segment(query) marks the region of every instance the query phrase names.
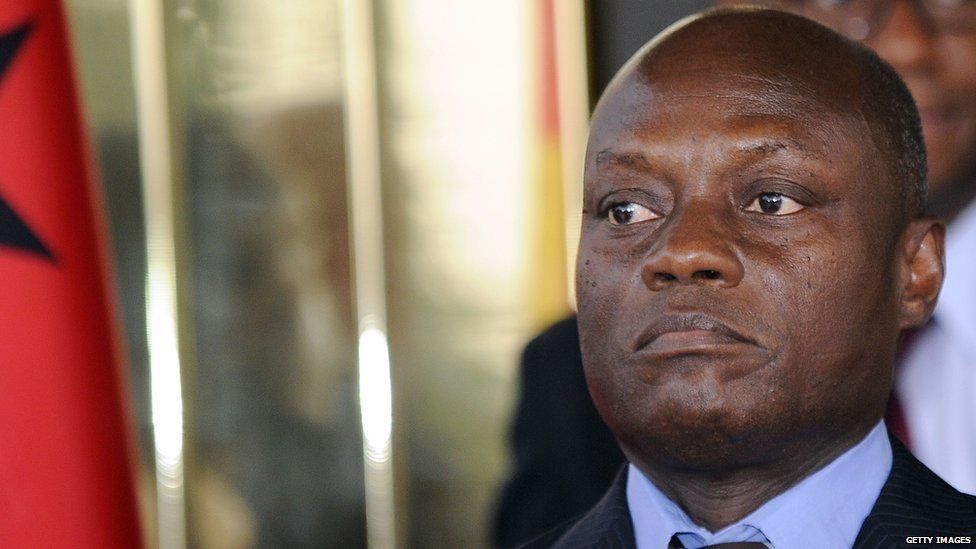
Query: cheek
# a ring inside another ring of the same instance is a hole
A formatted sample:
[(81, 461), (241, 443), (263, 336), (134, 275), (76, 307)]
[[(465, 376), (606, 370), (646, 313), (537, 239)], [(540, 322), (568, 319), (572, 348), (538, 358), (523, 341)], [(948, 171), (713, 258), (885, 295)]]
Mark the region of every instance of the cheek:
[[(789, 260), (766, 264), (764, 283), (781, 307), (781, 322), (787, 337), (783, 350), (790, 355), (783, 363), (812, 365), (783, 375), (805, 378), (801, 386), (814, 389), (828, 381), (832, 384), (843, 383), (852, 364), (878, 364), (888, 338), (879, 336), (888, 332), (896, 303), (893, 280), (894, 270), (888, 267), (891, 256), (888, 250), (871, 247), (863, 239), (840, 242), (825, 236), (791, 244)], [(877, 342), (873, 347), (865, 342)]]
[(588, 239), (585, 232), (579, 250), (576, 269), (576, 285), (580, 334), (580, 342), (587, 381), (598, 408), (605, 417), (612, 418), (621, 412), (611, 412), (606, 403), (611, 402), (618, 404), (628, 401), (621, 393), (637, 385), (620, 378), (620, 371), (613, 367), (622, 362), (628, 337), (629, 317), (634, 311), (626, 306), (632, 302), (634, 292), (641, 293), (639, 270), (640, 261), (635, 254), (629, 254), (613, 242), (596, 237)]
[(576, 273), (576, 291), (579, 323), (581, 328), (581, 345), (584, 350), (584, 358), (593, 351), (605, 348), (604, 340), (611, 311), (615, 308), (617, 300), (614, 290), (620, 285), (614, 278), (614, 263), (606, 254), (600, 253), (587, 246), (585, 238), (578, 253)]
[(600, 229), (596, 228), (586, 232), (581, 240), (576, 267), (576, 291), (580, 309), (600, 310), (617, 307), (633, 287), (634, 283), (640, 283), (640, 266), (643, 255), (640, 250), (629, 248), (624, 244), (603, 238), (598, 234), (592, 234)]

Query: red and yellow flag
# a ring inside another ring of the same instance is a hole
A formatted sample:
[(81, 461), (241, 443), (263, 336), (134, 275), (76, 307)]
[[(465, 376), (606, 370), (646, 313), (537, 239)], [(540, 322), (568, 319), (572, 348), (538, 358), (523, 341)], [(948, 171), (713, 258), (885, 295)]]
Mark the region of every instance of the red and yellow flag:
[(556, 46), (555, 11), (554, 0), (537, 0), (534, 4), (536, 24), (536, 59), (534, 75), (535, 98), (533, 105), (536, 116), (531, 144), (533, 195), (531, 199), (535, 210), (544, 211), (546, 215), (532, 216), (536, 223), (531, 228), (533, 239), (530, 248), (531, 258), (529, 262), (534, 282), (530, 306), (534, 314), (534, 329), (542, 329), (570, 313), (567, 299), (565, 238), (561, 158), (563, 145), (560, 141), (559, 97)]
[(0, 5), (0, 547), (47, 547), (100, 548), (141, 546), (122, 388), (101, 237), (101, 221), (90, 179), (62, 8), (57, 0), (4, 0)]

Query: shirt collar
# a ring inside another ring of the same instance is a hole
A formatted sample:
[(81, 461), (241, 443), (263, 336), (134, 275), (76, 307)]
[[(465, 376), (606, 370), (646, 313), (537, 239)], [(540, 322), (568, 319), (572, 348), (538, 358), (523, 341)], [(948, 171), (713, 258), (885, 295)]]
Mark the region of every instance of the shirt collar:
[(705, 544), (735, 541), (768, 541), (775, 549), (789, 549), (797, 547), (851, 547), (864, 520), (870, 512), (890, 472), (892, 460), (891, 447), (882, 421), (865, 438), (826, 466), (766, 503), (740, 521), (714, 533), (696, 525), (680, 507), (669, 499), (642, 473), (633, 465), (629, 465), (626, 492), (638, 549), (658, 549), (666, 547), (672, 535), (677, 532), (691, 532), (700, 536)]
[(972, 284), (976, 277), (976, 254), (971, 253), (976, 245), (976, 199), (963, 210), (947, 229), (946, 246), (946, 275), (941, 294), (942, 298), (937, 304), (934, 315), (940, 325), (950, 332), (954, 340), (968, 343), (972, 352), (976, 353), (976, 323), (972, 323), (972, 311), (976, 309), (976, 285)]

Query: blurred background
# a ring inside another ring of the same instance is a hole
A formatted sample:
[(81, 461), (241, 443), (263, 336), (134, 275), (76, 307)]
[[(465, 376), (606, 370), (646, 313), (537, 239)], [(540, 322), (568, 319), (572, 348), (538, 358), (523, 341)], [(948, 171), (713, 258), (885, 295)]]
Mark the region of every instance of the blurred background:
[[(571, 277), (578, 219), (579, 171), (589, 109), (616, 69), (642, 44), (669, 23), (706, 5), (705, 1), (571, 0), (68, 0), (69, 15), (88, 123), (107, 198), (141, 458), (141, 493), (151, 547), (483, 547), (496, 492), (507, 468), (506, 436), (516, 388), (518, 352), (532, 334), (571, 312)], [(166, 280), (175, 302), (153, 298), (159, 280)]]

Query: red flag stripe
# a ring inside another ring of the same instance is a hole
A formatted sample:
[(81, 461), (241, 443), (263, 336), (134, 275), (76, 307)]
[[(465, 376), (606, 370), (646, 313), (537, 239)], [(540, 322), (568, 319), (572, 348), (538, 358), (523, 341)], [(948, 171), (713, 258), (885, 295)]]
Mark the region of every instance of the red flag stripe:
[(0, 246), (0, 487), (0, 547), (138, 547), (141, 543), (132, 478), (128, 429), (124, 416), (120, 377), (100, 243), (99, 219), (94, 204), (61, 6), (54, 0), (5, 0), (0, 7), (0, 33), (6, 34), (28, 22), (31, 28), (0, 81), (0, 196), (52, 252), (56, 262), (6, 246)]

